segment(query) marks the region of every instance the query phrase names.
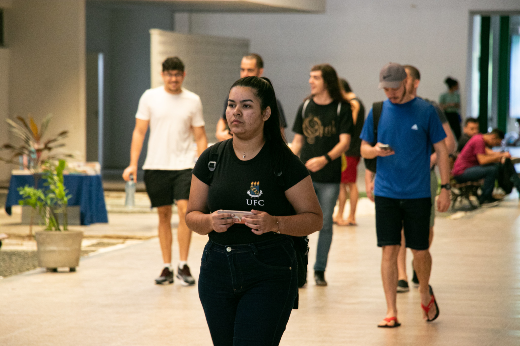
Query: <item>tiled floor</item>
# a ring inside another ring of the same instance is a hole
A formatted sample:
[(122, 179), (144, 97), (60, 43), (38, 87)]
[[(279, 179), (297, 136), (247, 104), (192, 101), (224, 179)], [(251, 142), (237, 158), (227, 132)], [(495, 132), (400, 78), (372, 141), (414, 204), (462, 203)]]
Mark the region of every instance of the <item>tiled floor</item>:
[[(511, 346), (520, 344), (520, 206), (515, 190), (499, 207), (458, 214), (453, 220), (448, 213), (437, 217), (432, 252), (434, 264), (431, 283), (436, 293), (441, 313), (438, 320), (430, 324), (423, 322), (417, 289), (398, 295), (400, 328), (388, 330), (377, 329), (376, 325), (385, 315), (385, 304), (379, 270), (381, 251), (375, 245), (373, 207), (367, 199), (361, 200), (357, 227), (336, 227), (326, 275), (329, 287), (317, 287), (312, 282), (300, 291), (300, 310), (294, 310), (280, 345), (383, 345), (387, 346), (416, 345)], [(157, 238), (152, 239), (83, 259), (76, 273), (45, 273), (41, 269), (0, 281), (0, 346), (53, 345), (210, 345), (211, 341), (197, 293), (197, 287), (184, 287), (177, 283), (167, 286), (154, 285), (153, 280), (160, 272), (161, 260)], [(148, 236), (154, 235), (157, 217), (154, 213), (138, 214), (109, 214), (110, 224), (84, 227), (86, 234), (136, 234)], [(189, 262), (194, 276), (198, 277), (198, 261), (207, 238), (194, 234)], [(16, 227), (16, 220), (0, 215), (0, 228)], [(317, 233), (311, 236), (311, 268), (314, 261)], [(174, 243), (174, 255), (179, 254)]]

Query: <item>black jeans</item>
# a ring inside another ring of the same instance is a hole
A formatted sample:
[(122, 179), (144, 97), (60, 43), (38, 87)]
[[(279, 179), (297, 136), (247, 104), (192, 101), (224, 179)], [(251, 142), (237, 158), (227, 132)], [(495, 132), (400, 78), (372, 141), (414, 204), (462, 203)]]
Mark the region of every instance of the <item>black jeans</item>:
[(222, 246), (210, 240), (205, 247), (202, 258), (198, 286), (200, 298), (214, 345), (221, 346), (243, 345), (256, 346), (278, 345), (288, 322), (298, 292), (296, 260), (293, 244), (289, 238), (282, 236), (278, 239), (253, 244)]

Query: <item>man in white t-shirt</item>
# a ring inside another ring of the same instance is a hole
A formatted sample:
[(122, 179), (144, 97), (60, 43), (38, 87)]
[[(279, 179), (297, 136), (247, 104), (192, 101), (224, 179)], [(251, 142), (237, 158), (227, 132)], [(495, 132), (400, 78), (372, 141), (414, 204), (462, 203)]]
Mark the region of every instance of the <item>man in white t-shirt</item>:
[(163, 62), (161, 75), (165, 85), (147, 90), (140, 99), (131, 143), (130, 164), (123, 173), (123, 177), (127, 182), (132, 178), (136, 181), (138, 160), (146, 133), (150, 126), (147, 155), (143, 166), (146, 189), (153, 207), (157, 208), (159, 219), (158, 232), (164, 265), (162, 272), (155, 280), (156, 284), (173, 283), (172, 252), (172, 232), (171, 227), (172, 205), (175, 201), (179, 215), (178, 236), (180, 261), (176, 277), (185, 285), (194, 285), (195, 281), (187, 264), (191, 233), (185, 222), (185, 217), (190, 188), (192, 171), (196, 157), (192, 146), (195, 139), (198, 156), (207, 148), (207, 142), (202, 111), (202, 106), (199, 96), (181, 87), (185, 77), (184, 65), (178, 57), (170, 57)]

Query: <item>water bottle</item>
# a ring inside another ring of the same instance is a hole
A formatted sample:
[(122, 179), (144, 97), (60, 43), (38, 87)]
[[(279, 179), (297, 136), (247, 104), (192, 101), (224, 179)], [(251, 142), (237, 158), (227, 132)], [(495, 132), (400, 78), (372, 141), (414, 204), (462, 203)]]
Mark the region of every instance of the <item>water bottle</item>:
[(135, 203), (135, 199), (136, 185), (133, 179), (133, 175), (130, 175), (130, 180), (126, 182), (125, 189), (126, 196), (125, 201), (125, 206), (128, 207), (134, 207)]

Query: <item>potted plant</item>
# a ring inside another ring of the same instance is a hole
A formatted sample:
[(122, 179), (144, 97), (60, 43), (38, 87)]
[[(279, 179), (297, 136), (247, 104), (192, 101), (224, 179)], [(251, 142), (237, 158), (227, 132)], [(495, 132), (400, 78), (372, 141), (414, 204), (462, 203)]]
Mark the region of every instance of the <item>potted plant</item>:
[(68, 136), (68, 131), (61, 131), (55, 136), (48, 139), (43, 139), (46, 133), (52, 116), (50, 114), (44, 118), (39, 127), (36, 123), (33, 118), (29, 116), (28, 120), (21, 117), (16, 118), (20, 124), (10, 119), (6, 119), (10, 130), (14, 135), (22, 141), (21, 145), (16, 145), (9, 143), (4, 144), (0, 149), (10, 151), (12, 155), (8, 158), (0, 158), (0, 160), (10, 163), (16, 164), (20, 163), (20, 156), (24, 160), (23, 164), (24, 168), (28, 169), (33, 173), (42, 171), (42, 163), (51, 160), (67, 157), (71, 157), (73, 155), (56, 152), (56, 149), (66, 146), (59, 142)]
[[(18, 144), (6, 143), (0, 147), (0, 150), (10, 152), (10, 157), (0, 157), (0, 161), (2, 161), (13, 164), (20, 164), (21, 168), (29, 171), (32, 175), (34, 179), (34, 187), (38, 187), (38, 182), (41, 177), (44, 162), (54, 161), (63, 158), (72, 158), (72, 155), (61, 152), (56, 150), (65, 146), (61, 141), (68, 136), (68, 131), (62, 131), (53, 137), (46, 138), (45, 136), (51, 120), (52, 115), (48, 115), (43, 120), (39, 127), (30, 115), (27, 120), (22, 117), (17, 117), (18, 122), (6, 118), (10, 131), (22, 142)], [(30, 216), (26, 217), (26, 208), (22, 208), (22, 223), (28, 219), (30, 227), (30, 234), (32, 237), (32, 225), (34, 220), (32, 211)]]
[(34, 233), (37, 245), (37, 254), (39, 266), (47, 268), (50, 271), (56, 271), (60, 267), (68, 267), (71, 271), (75, 271), (79, 263), (81, 251), (81, 243), (83, 236), (83, 232), (68, 230), (67, 206), (69, 197), (63, 183), (63, 172), (66, 167), (66, 162), (62, 158), (57, 165), (51, 161), (47, 161), (43, 166), (43, 178), (45, 182), (42, 189), (26, 186), (18, 189), (22, 199), (19, 204), (32, 207), (40, 216), (46, 229)]

